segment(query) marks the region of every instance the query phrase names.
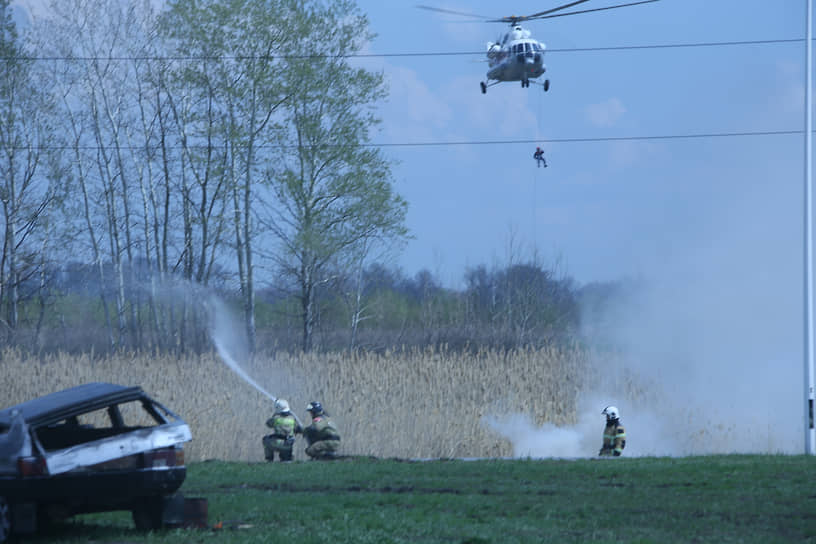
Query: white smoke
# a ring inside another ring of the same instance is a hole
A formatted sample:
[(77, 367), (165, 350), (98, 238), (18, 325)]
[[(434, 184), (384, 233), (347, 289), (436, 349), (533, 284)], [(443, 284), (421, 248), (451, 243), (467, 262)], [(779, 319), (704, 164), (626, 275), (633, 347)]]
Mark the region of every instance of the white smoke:
[(540, 427), (536, 426), (529, 416), (525, 414), (515, 414), (502, 417), (488, 416), (484, 419), (485, 424), (491, 429), (511, 442), (513, 446), (513, 457), (522, 458), (567, 458), (588, 457), (594, 449), (599, 449), (598, 436), (598, 425), (586, 418), (582, 418), (581, 422), (577, 425), (569, 427), (557, 427), (551, 424), (545, 424)]
[[(619, 407), (627, 434), (626, 456), (647, 455), (672, 456), (723, 453), (801, 453), (804, 448), (803, 295), (801, 174), (787, 162), (744, 161), (737, 156), (720, 171), (686, 175), (670, 205), (659, 206), (660, 220), (649, 221), (650, 229), (641, 228), (634, 217), (631, 232), (642, 246), (650, 245), (654, 250), (643, 256), (643, 269), (627, 294), (595, 316), (585, 334), (600, 347), (591, 361), (593, 376), (578, 401), (577, 425), (566, 427), (534, 426), (526, 416), (511, 416), (486, 422), (511, 442), (516, 456), (594, 456), (600, 447), (604, 420), (600, 412), (607, 404)], [(741, 157), (761, 155), (761, 149), (743, 151)]]
[[(577, 424), (564, 427), (534, 425), (529, 416), (520, 414), (487, 418), (485, 424), (512, 443), (515, 457), (588, 457), (596, 455), (601, 445), (605, 419), (601, 412), (606, 405), (617, 405), (627, 433), (626, 456), (676, 456), (726, 453), (797, 453), (803, 450), (804, 431), (801, 345), (795, 327), (797, 319), (796, 302), (792, 296), (773, 302), (755, 300), (762, 296), (738, 282), (724, 285), (719, 291), (685, 291), (665, 286), (647, 292), (642, 304), (632, 307), (628, 320), (619, 315), (614, 334), (622, 354), (599, 354), (592, 362), (597, 383), (579, 397)], [(787, 306), (791, 313), (783, 319), (772, 311), (774, 307)]]
[(618, 403), (610, 403), (598, 395), (584, 395), (578, 404), (581, 408), (576, 425), (558, 427), (551, 424), (536, 426), (528, 415), (518, 414), (501, 417), (489, 416), (484, 419), (484, 423), (495, 432), (511, 442), (513, 449), (513, 456), (520, 458), (585, 458), (597, 456), (602, 444), (602, 437), (606, 419), (601, 412), (607, 405), (615, 405), (619, 410), (622, 422), (628, 434), (631, 429), (636, 429), (638, 440), (634, 442), (628, 441), (625, 450), (627, 456), (666, 455), (677, 455), (677, 445), (667, 428), (659, 422), (655, 416), (646, 410), (636, 410), (626, 402)]

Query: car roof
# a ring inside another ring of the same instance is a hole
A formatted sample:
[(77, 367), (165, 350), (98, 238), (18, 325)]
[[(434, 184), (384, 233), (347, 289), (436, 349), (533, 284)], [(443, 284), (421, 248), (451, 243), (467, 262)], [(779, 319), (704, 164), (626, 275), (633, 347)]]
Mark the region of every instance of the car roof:
[(68, 417), (103, 408), (113, 404), (131, 401), (148, 397), (140, 386), (124, 386), (110, 383), (94, 382), (70, 388), (52, 393), (0, 410), (0, 426), (9, 426), (12, 420), (12, 414), (15, 410), (21, 412), (26, 423), (32, 426), (38, 426), (52, 424)]

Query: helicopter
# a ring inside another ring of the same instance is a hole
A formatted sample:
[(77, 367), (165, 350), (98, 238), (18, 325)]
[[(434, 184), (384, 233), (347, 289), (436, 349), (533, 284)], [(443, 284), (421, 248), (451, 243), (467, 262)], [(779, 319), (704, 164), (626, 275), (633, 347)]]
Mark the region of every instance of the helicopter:
[(545, 92), (549, 90), (550, 82), (547, 78), (542, 83), (536, 80), (547, 71), (543, 59), (546, 48), (545, 44), (533, 38), (531, 32), (518, 24), (527, 21), (552, 18), (606, 10), (655, 2), (660, 0), (643, 0), (603, 7), (557, 13), (590, 0), (576, 0), (547, 10), (527, 15), (515, 15), (495, 18), (423, 5), (417, 5), (418, 8), (454, 15), (479, 19), (483, 22), (509, 24), (511, 28), (495, 42), (487, 42), (487, 55), (488, 69), (485, 81), (480, 81), (481, 94), (486, 94), (488, 88), (500, 83), (520, 81), (523, 88), (528, 88), (532, 82), (541, 85)]

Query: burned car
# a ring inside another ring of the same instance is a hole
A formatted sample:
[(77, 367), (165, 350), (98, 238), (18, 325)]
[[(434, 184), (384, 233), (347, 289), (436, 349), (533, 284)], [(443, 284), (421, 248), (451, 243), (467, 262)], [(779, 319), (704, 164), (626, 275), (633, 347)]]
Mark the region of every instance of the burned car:
[(33, 532), (38, 525), (84, 513), (130, 509), (137, 529), (161, 528), (166, 501), (182, 484), (186, 476), (183, 443), (191, 440), (191, 432), (185, 421), (150, 397), (138, 386), (125, 386), (107, 383), (89, 383), (49, 394), (0, 411), (0, 543), (10, 534)]

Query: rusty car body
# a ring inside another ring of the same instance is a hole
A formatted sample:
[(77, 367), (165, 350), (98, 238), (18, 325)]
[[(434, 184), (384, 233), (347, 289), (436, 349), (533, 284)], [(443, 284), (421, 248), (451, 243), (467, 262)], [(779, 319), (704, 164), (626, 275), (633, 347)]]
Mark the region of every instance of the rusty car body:
[(131, 510), (137, 529), (160, 528), (165, 502), (182, 484), (186, 476), (183, 444), (192, 438), (190, 429), (183, 419), (146, 394), (141, 387), (96, 382), (62, 390), (0, 410), (0, 543), (11, 533), (32, 533), (38, 525), (84, 513), (118, 510)]

